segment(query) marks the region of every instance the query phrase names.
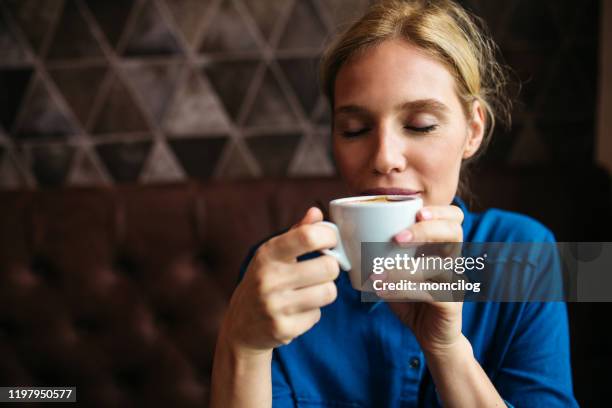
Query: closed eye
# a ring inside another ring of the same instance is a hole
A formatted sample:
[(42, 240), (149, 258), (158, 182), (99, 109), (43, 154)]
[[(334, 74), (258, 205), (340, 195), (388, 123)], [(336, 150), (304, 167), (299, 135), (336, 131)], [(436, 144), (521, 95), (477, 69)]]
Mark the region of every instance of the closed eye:
[(370, 131), (370, 128), (362, 128), (355, 131), (344, 131), (342, 132), (344, 137), (350, 138), (359, 136), (366, 133)]
[[(425, 127), (405, 126), (405, 129), (409, 131), (418, 133), (425, 134), (429, 133), (435, 130), (439, 125), (431, 125)], [(347, 130), (342, 132), (344, 137), (349, 138), (357, 137), (366, 133), (370, 131), (370, 128), (365, 127), (354, 131), (349, 131)]]
[(431, 126), (422, 127), (406, 126), (405, 129), (411, 131), (424, 134), (429, 133), (435, 130), (438, 126), (439, 125), (429, 125)]

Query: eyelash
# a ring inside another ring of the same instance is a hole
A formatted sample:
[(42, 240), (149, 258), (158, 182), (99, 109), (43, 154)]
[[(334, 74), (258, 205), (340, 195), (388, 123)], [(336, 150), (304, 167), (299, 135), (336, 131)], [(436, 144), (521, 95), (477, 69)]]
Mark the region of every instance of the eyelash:
[[(422, 134), (426, 134), (430, 133), (436, 129), (439, 125), (431, 125), (424, 127), (413, 127), (405, 126), (404, 129)], [(371, 130), (368, 128), (364, 128), (357, 131), (343, 131), (343, 135), (348, 138), (357, 137)]]
[(405, 127), (405, 129), (416, 132), (420, 133), (425, 134), (429, 133), (437, 129), (438, 125), (429, 125), (431, 126), (421, 127)]

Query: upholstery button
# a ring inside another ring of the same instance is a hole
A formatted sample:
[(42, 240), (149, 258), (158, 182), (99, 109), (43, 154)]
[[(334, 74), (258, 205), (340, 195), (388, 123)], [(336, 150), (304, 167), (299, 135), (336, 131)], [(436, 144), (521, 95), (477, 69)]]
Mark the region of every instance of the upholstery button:
[(160, 310), (155, 314), (155, 319), (157, 326), (161, 328), (164, 332), (174, 331), (179, 323), (179, 316), (175, 312), (168, 310)]
[(409, 364), (410, 368), (415, 369), (419, 368), (420, 366), (420, 359), (416, 357), (415, 357), (411, 359)]
[(30, 268), (33, 274), (43, 279), (48, 283), (58, 282), (60, 274), (57, 268), (52, 263), (48, 258), (41, 256), (34, 256), (31, 264)]
[(18, 337), (22, 335), (23, 330), (21, 326), (18, 321), (12, 319), (10, 320), (0, 320), (0, 338), (5, 337)]
[(139, 271), (135, 261), (124, 253), (120, 253), (115, 257), (113, 268), (120, 274), (129, 278), (139, 278)]
[(78, 331), (82, 332), (95, 333), (99, 333), (102, 329), (102, 322), (98, 318), (92, 317), (81, 317), (74, 320), (74, 326)]
[(130, 390), (136, 390), (141, 388), (146, 383), (148, 370), (146, 368), (137, 366), (132, 366), (119, 369), (114, 372), (114, 378), (117, 385), (122, 388), (126, 388)]

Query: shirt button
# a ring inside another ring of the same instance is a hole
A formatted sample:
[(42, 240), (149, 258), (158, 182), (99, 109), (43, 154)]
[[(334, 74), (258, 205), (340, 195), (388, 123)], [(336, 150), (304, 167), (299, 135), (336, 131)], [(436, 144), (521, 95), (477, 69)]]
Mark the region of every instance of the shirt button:
[(415, 369), (419, 368), (420, 364), (420, 362), (419, 358), (415, 357), (410, 360), (409, 367)]

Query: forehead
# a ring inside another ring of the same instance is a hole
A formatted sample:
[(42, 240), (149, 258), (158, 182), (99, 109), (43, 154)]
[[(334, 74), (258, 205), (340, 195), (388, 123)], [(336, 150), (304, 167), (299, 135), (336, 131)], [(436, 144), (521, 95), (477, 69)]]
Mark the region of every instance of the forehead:
[(381, 109), (390, 106), (395, 106), (398, 102), (423, 99), (434, 99), (439, 100), (451, 107), (459, 103), (456, 96), (454, 79), (446, 67), (435, 58), (419, 48), (403, 40), (394, 39), (386, 41), (348, 60), (339, 70), (334, 87), (335, 105), (339, 106), (347, 104), (371, 107), (375, 106)]

